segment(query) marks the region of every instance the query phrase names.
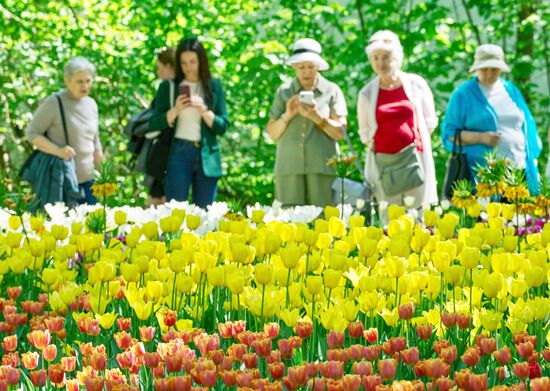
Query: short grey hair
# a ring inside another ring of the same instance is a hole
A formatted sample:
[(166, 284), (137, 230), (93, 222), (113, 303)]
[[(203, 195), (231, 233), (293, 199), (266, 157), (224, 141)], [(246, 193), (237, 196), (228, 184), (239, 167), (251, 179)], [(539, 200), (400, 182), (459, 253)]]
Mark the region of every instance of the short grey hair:
[(373, 54), (376, 50), (384, 50), (390, 52), (392, 56), (396, 61), (399, 69), (401, 67), (403, 60), (403, 47), (402, 47), (398, 36), (394, 32), (387, 30), (381, 30), (373, 34), (369, 40), (367, 47), (366, 46), (365, 51), (370, 61)]
[(77, 56), (70, 59), (66, 64), (64, 68), (64, 77), (70, 78), (76, 73), (83, 71), (87, 71), (93, 76), (95, 76), (95, 66), (87, 59), (81, 56)]

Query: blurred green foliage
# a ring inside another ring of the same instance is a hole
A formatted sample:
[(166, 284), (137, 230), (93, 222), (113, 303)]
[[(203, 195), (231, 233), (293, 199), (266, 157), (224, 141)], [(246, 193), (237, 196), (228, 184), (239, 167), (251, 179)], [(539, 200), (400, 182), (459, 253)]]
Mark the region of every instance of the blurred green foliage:
[[(132, 173), (129, 166), (130, 154), (125, 152), (126, 142), (122, 130), (129, 117), (140, 109), (137, 95), (149, 100), (154, 96), (156, 52), (160, 47), (176, 44), (183, 37), (198, 35), (207, 46), (214, 74), (221, 79), (226, 91), (232, 126), (222, 141), (225, 175), (220, 182), (219, 199), (242, 205), (257, 202), (269, 205), (273, 200), (274, 145), (264, 133), (270, 105), (278, 85), (293, 72), (283, 65), (293, 41), (302, 37), (313, 37), (322, 43), (324, 56), (332, 67), (324, 76), (340, 85), (346, 96), (349, 108), (349, 131), (357, 152), (363, 150), (357, 134), (356, 99), (358, 91), (374, 75), (363, 51), (369, 36), (379, 29), (391, 29), (400, 35), (405, 52), (404, 70), (425, 76), (432, 88), (441, 120), (451, 90), (466, 78), (477, 43), (498, 43), (504, 47), (513, 70), (509, 77), (517, 82), (529, 101), (544, 140), (548, 126), (549, 97), (539, 92), (548, 89), (548, 42), (549, 2), (533, 0), (394, 0), (378, 1), (356, 0), (162, 0), (69, 0), (65, 1), (31, 0), (4, 0), (0, 6), (3, 27), (0, 36), (0, 154), (0, 174), (13, 179), (31, 147), (23, 139), (25, 127), (41, 99), (63, 88), (62, 69), (65, 62), (73, 55), (87, 56), (97, 67), (97, 79), (91, 95), (99, 104), (102, 141), (109, 159), (113, 162), (120, 188), (114, 202), (121, 204), (143, 204), (145, 197), (141, 176)], [(442, 149), (437, 130), (433, 139), (438, 178), (442, 179), (447, 153)], [(537, 71), (540, 76), (536, 81), (545, 85), (541, 88), (532, 77)]]

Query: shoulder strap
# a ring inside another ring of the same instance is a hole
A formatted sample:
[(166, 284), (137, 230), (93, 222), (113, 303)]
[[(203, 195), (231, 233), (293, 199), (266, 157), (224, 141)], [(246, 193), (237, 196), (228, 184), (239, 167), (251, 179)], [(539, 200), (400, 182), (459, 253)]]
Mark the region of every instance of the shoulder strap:
[(56, 95), (56, 97), (58, 101), (61, 115), (62, 123), (63, 128), (65, 137), (66, 145), (69, 145), (69, 141), (67, 128), (62, 101), (59, 95)]
[(175, 88), (174, 86), (175, 84), (173, 80), (170, 80), (170, 107), (172, 108), (174, 105), (174, 99), (175, 91), (174, 93)]

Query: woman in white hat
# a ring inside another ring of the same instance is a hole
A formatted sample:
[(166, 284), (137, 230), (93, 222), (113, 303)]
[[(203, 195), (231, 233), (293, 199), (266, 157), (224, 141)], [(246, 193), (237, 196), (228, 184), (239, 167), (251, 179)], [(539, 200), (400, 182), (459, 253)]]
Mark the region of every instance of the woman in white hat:
[(453, 92), (446, 110), (445, 117), (442, 127), (442, 141), (447, 150), (452, 151), (454, 138), (459, 137), (471, 171), (471, 177), (475, 178), (474, 168), (486, 165), (486, 153), (494, 150), (498, 156), (505, 158), (513, 167), (525, 170), (529, 190), (533, 194), (538, 194), (540, 181), (536, 160), (542, 150), (542, 144), (532, 115), (519, 89), (510, 81), (500, 78), (501, 73), (511, 71), (504, 60), (504, 53), (500, 46), (489, 44), (478, 46), (475, 53), (474, 62), (469, 71), (476, 76), (460, 84)]
[(332, 203), (332, 191), (331, 187), (335, 174), (334, 169), (327, 165), (327, 161), (336, 154), (335, 142), (343, 137), (342, 126), (346, 125), (347, 108), (344, 96), (340, 88), (317, 73), (326, 70), (330, 67), (321, 56), (321, 45), (316, 41), (308, 38), (299, 40), (294, 44), (293, 53), (285, 63), (294, 68), (296, 77), (283, 84), (277, 91), (270, 112), (270, 119), (267, 125), (267, 133), (277, 144), (275, 168), (275, 198), (287, 206), (312, 204), (311, 205), (324, 206)]
[(431, 143), (431, 134), (437, 125), (438, 121), (435, 111), (432, 92), (424, 79), (417, 75), (400, 71), (403, 59), (403, 50), (397, 35), (389, 30), (377, 31), (370, 39), (366, 51), (376, 76), (365, 85), (359, 93), (357, 110), (360, 136), (362, 141), (366, 146), (365, 176), (374, 189), (374, 194), (379, 202), (383, 201), (393, 204), (403, 205), (406, 199), (412, 200), (406, 204), (415, 208), (425, 204), (437, 203), (436, 178)]

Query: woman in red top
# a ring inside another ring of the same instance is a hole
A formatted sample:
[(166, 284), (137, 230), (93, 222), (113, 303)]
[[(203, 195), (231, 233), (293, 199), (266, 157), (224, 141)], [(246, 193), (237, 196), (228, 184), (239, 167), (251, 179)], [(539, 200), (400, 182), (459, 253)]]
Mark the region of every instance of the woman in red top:
[[(378, 201), (401, 205), (405, 203), (411, 207), (418, 207), (424, 204), (433, 204), (438, 203), (435, 172), (431, 146), (431, 134), (437, 125), (438, 120), (435, 111), (432, 93), (425, 80), (418, 75), (402, 72), (400, 68), (403, 60), (403, 51), (397, 35), (391, 31), (383, 30), (374, 34), (369, 41), (366, 51), (373, 68), (377, 76), (366, 84), (359, 94), (358, 103), (359, 133), (363, 142), (367, 145), (365, 169), (365, 176), (374, 188), (374, 194)], [(395, 174), (393, 181), (395, 187), (388, 187), (388, 181), (382, 176), (401, 163), (383, 164), (390, 160), (399, 160), (404, 156), (412, 156), (417, 168), (418, 180), (410, 180), (411, 175), (408, 169), (391, 171)]]

